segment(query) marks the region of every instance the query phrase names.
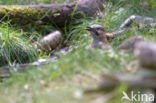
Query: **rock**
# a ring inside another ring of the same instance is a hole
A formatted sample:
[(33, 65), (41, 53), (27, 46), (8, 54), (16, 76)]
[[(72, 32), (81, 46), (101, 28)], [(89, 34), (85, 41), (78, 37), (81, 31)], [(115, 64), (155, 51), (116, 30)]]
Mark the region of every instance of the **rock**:
[(137, 43), (144, 40), (145, 39), (141, 36), (139, 35), (135, 35), (137, 36), (134, 36), (123, 41), (118, 47), (118, 49), (129, 50), (133, 50), (136, 43)]
[(54, 32), (53, 32), (49, 34), (44, 37), (37, 43), (37, 47), (43, 50), (44, 51), (50, 51), (55, 49), (60, 48), (64, 40), (64, 39), (61, 32), (60, 31), (56, 31)]
[(141, 42), (139, 42), (135, 45), (134, 49), (135, 47), (134, 52), (134, 54), (138, 57), (140, 64), (142, 67), (152, 69), (156, 69), (156, 43)]

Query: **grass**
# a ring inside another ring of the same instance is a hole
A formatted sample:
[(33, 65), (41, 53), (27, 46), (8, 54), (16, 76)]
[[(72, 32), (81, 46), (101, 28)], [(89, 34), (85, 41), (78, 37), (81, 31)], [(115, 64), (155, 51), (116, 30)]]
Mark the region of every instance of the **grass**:
[[(87, 31), (85, 30), (86, 26), (94, 24), (100, 24), (104, 26), (107, 32), (111, 32), (117, 30), (120, 24), (128, 17), (133, 14), (147, 15), (152, 17), (156, 17), (156, 16), (152, 11), (144, 11), (141, 9), (132, 8), (131, 6), (123, 6), (123, 3), (115, 3), (113, 6), (111, 2), (108, 2), (106, 6), (107, 7), (104, 12), (105, 17), (93, 19), (87, 18), (82, 19), (75, 22), (81, 22), (81, 24), (76, 26), (70, 25), (69, 28), (65, 28), (65, 32), (64, 36), (68, 39), (68, 43), (74, 46), (72, 50), (66, 54), (61, 54), (57, 61), (50, 64), (38, 67), (26, 67), (31, 70), (29, 70), (22, 73), (12, 72), (11, 78), (4, 79), (0, 84), (0, 103), (8, 103), (12, 102), (19, 103), (47, 103), (51, 102), (56, 103), (89, 103), (93, 102), (96, 98), (101, 96), (103, 94), (79, 95), (83, 90), (97, 86), (97, 82), (92, 78), (84, 74), (84, 72), (90, 73), (96, 76), (98, 76), (104, 72), (105, 73), (115, 74), (129, 68), (134, 68), (130, 65), (137, 59), (131, 53), (122, 51), (117, 51), (115, 48), (124, 39), (137, 34), (144, 36), (148, 40), (152, 41), (156, 41), (155, 36), (156, 31), (154, 28), (150, 31), (144, 30), (138, 30), (133, 24), (132, 28), (133, 28), (132, 32), (127, 33), (116, 38), (110, 41), (114, 48), (112, 49), (107, 51), (91, 49), (88, 48), (88, 44), (91, 42), (91, 38)], [(18, 27), (13, 27), (6, 22), (0, 25), (0, 32), (2, 32), (1, 39), (0, 37), (2, 48), (2, 52), (0, 56), (4, 62), (0, 62), (6, 64), (16, 63), (18, 59), (20, 63), (26, 62), (30, 62), (42, 57), (44, 53), (39, 53), (31, 47), (31, 38), (39, 39), (42, 35), (47, 33), (55, 29), (50, 25), (42, 26), (22, 27), (26, 29), (23, 31)], [(106, 103), (131, 103), (126, 101), (121, 101), (122, 92), (127, 90), (126, 86), (121, 86), (113, 91), (117, 96)], [(7, 4), (13, 4), (8, 2), (6, 2), (2, 1)], [(45, 0), (44, 3), (51, 2)], [(21, 2), (26, 4), (28, 2)], [(23, 58), (25, 54), (26, 59)]]
[(25, 63), (32, 62), (36, 60), (37, 60), (38, 56), (37, 49), (34, 49), (33, 50), (32, 45), (30, 45), (30, 41), (25, 38), (22, 37), (23, 33), (18, 31), (19, 30), (15, 30), (13, 27), (9, 27), (9, 23), (2, 23), (0, 26), (1, 35), (0, 36), (1, 37), (0, 40), (1, 49), (0, 50), (0, 60), (1, 58), (0, 66), (6, 65), (14, 63)]

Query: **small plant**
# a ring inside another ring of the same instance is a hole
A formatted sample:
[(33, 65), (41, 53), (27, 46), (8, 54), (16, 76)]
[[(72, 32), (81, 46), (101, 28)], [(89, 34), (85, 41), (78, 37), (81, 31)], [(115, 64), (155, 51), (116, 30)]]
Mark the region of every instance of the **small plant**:
[(37, 58), (37, 50), (33, 47), (32, 47), (27, 39), (26, 41), (26, 38), (22, 37), (22, 33), (17, 32), (16, 30), (12, 30), (9, 26), (8, 23), (4, 23), (0, 25), (0, 66), (14, 63), (25, 63), (35, 61)]

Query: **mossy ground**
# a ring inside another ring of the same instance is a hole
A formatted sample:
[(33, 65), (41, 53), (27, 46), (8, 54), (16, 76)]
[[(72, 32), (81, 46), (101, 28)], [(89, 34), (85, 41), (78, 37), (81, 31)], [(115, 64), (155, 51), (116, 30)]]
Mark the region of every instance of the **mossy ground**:
[[(98, 76), (104, 72), (113, 74), (131, 68), (131, 69), (136, 68), (130, 65), (137, 59), (131, 53), (122, 51), (117, 51), (115, 48), (124, 39), (134, 35), (140, 35), (144, 36), (147, 40), (152, 41), (156, 41), (156, 29), (146, 30), (138, 30), (135, 25), (132, 25), (133, 30), (110, 41), (114, 48), (108, 51), (106, 52), (102, 50), (89, 49), (87, 47), (91, 40), (91, 37), (85, 29), (87, 25), (98, 24), (105, 26), (106, 31), (111, 32), (117, 30), (120, 24), (128, 17), (133, 14), (156, 17), (155, 11), (152, 9), (149, 10), (140, 8), (134, 0), (129, 0), (130, 4), (126, 2), (116, 2), (113, 6), (113, 4), (107, 1), (106, 8), (103, 12), (104, 16), (101, 19), (97, 18), (95, 19), (85, 18), (75, 22), (81, 22), (81, 24), (76, 26), (71, 25), (68, 29), (64, 28), (66, 32), (64, 34), (66, 38), (71, 37), (69, 43), (75, 47), (74, 49), (66, 54), (60, 56), (56, 62), (46, 65), (38, 67), (28, 67), (28, 70), (23, 73), (19, 73), (13, 72), (11, 78), (4, 79), (0, 84), (0, 103), (56, 103), (99, 103), (95, 102), (95, 98), (103, 95), (101, 94), (83, 95), (79, 95), (82, 90), (96, 86), (96, 80), (84, 74), (84, 72), (90, 73), (94, 75), (94, 76)], [(8, 61), (10, 60), (10, 56), (14, 55), (14, 49), (20, 45), (19, 49), (23, 48), (24, 52), (19, 51), (24, 55), (28, 54), (30, 57), (35, 55), (35, 59), (45, 57), (45, 54), (36, 52), (34, 49), (31, 52), (31, 42), (30, 42), (33, 38), (37, 39), (43, 35), (54, 30), (53, 26), (49, 25), (35, 26), (35, 25), (20, 27), (14, 27), (8, 24), (9, 21), (0, 25), (0, 30), (5, 36), (1, 37), (3, 46), (8, 44), (5, 44), (11, 42), (12, 48), (10, 52), (10, 47), (3, 54), (9, 58)], [(126, 91), (126, 86), (122, 86), (113, 91), (117, 96), (106, 103), (130, 103), (127, 101), (121, 101), (122, 91)], [(3, 4), (16, 3), (12, 1), (8, 2), (0, 0)], [(46, 0), (38, 1), (39, 2), (49, 3), (50, 1)], [(24, 4), (22, 0), (18, 3)], [(9, 39), (7, 36), (9, 34)], [(27, 4), (26, 0), (25, 4)], [(4, 51), (4, 47), (2, 47)]]

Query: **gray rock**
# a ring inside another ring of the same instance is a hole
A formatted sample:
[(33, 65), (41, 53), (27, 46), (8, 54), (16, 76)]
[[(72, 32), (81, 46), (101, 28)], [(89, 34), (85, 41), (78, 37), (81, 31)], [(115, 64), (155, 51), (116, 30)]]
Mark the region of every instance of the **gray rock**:
[(140, 62), (140, 65), (143, 67), (151, 69), (149, 68), (153, 69), (156, 69), (156, 43), (141, 42), (138, 42), (135, 46), (134, 53), (138, 58)]
[(135, 35), (137, 36), (134, 36), (123, 41), (118, 47), (118, 49), (131, 50), (129, 49), (133, 50), (136, 43), (137, 44), (139, 42), (144, 40), (145, 39), (141, 36), (139, 35)]

